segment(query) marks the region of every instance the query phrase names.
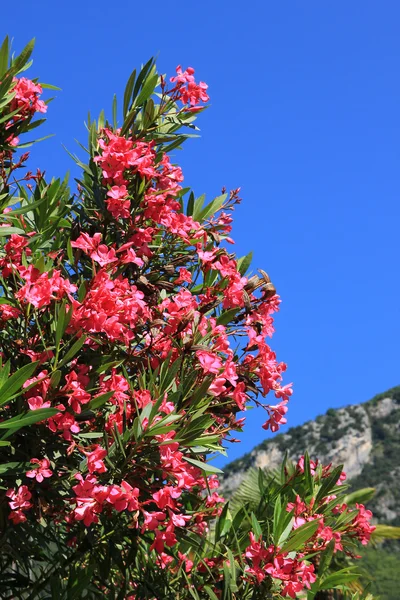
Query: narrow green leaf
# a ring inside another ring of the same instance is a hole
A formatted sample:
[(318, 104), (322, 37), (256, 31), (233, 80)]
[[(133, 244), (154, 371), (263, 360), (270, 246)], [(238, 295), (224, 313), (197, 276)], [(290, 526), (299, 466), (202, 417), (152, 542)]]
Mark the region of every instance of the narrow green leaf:
[(311, 473), (310, 460), (309, 455), (307, 451), (305, 451), (304, 456), (304, 474), (309, 494), (313, 494), (314, 485), (314, 481)]
[(210, 599), (211, 600), (220, 600), (218, 597), (210, 587), (206, 585), (205, 587), (204, 585), (204, 589), (208, 595)]
[(251, 514), (251, 518), (252, 530), (257, 540), (262, 536), (262, 530), (259, 522), (254, 513), (253, 511)]
[(198, 221), (204, 204), (205, 198), (205, 194), (204, 194), (200, 196), (194, 201), (193, 208), (192, 216), (194, 221)]
[(43, 89), (48, 89), (57, 91), (61, 91), (61, 88), (51, 84), (43, 83), (41, 82), (40, 84)]
[(194, 204), (195, 198), (193, 191), (191, 191), (189, 196), (186, 213), (188, 216), (192, 216), (194, 208)]
[(293, 534), (288, 541), (282, 548), (282, 552), (291, 552), (292, 550), (296, 550), (302, 547), (306, 541), (308, 541), (314, 534), (317, 530), (319, 526), (319, 520), (316, 520), (306, 523), (295, 530)]
[(252, 251), (247, 254), (247, 255), (242, 257), (237, 260), (237, 268), (239, 272), (242, 276), (244, 276), (248, 269), (252, 261), (253, 256), (253, 252)]
[[(16, 469), (23, 467), (25, 467), (25, 464), (20, 462), (10, 462), (8, 463), (2, 463), (0, 466), (0, 474), (6, 473), (8, 471)], [(10, 442), (4, 441), (6, 442), (0, 442), (0, 446), (10, 445), (12, 443)]]
[(37, 361), (24, 366), (20, 369), (5, 381), (0, 391), (0, 406), (8, 402), (11, 397), (21, 389), (23, 384), (32, 376), (39, 362)]
[(45, 409), (32, 410), (25, 414), (0, 422), (0, 429), (18, 429), (25, 426), (33, 424), (46, 419), (56, 414), (60, 411), (55, 408), (43, 408)]
[(130, 109), (130, 106), (132, 97), (132, 93), (136, 77), (136, 69), (134, 69), (129, 78), (124, 92), (123, 107), (123, 116), (125, 119)]
[(105, 404), (113, 395), (115, 391), (110, 391), (95, 397), (95, 398), (92, 399), (88, 405), (88, 409), (90, 410), (94, 410), (99, 408)]
[(238, 308), (234, 308), (224, 311), (217, 319), (217, 324), (220, 325), (226, 325), (230, 323), (236, 316), (240, 311), (242, 309)]
[(35, 201), (16, 209), (14, 209), (8, 213), (7, 214), (7, 218), (12, 217), (16, 215), (22, 215), (34, 210), (47, 201), (47, 197), (45, 195), (40, 199), (36, 201)]
[(132, 99), (135, 99), (138, 94), (141, 87), (143, 83), (152, 69), (154, 65), (154, 60), (155, 59), (151, 58), (149, 60), (144, 66), (141, 70), (139, 74), (136, 82), (134, 88)]
[(146, 101), (150, 98), (153, 93), (158, 81), (158, 75), (154, 74), (148, 78), (143, 86), (141, 91), (134, 104), (137, 106), (140, 106)]
[(199, 215), (197, 219), (194, 216), (193, 218), (201, 222), (206, 220), (213, 216), (217, 212), (221, 209), (226, 200), (228, 196), (226, 193), (217, 197), (202, 210)]
[(211, 473), (211, 474), (216, 473), (223, 474), (222, 470), (207, 463), (194, 459), (184, 456), (184, 460), (197, 467), (203, 471), (208, 474)]
[(87, 337), (83, 335), (75, 342), (69, 350), (61, 361), (58, 366), (60, 368), (68, 363), (79, 351), (85, 342), (87, 338)]
[(232, 525), (232, 519), (231, 515), (229, 511), (229, 503), (227, 502), (224, 507), (217, 521), (215, 531), (215, 539), (217, 543), (222, 537), (228, 533)]
[(317, 494), (316, 499), (316, 503), (320, 502), (321, 500), (331, 492), (336, 485), (339, 478), (343, 470), (343, 465), (340, 465), (336, 468), (335, 468), (329, 476), (323, 479), (321, 486)]
[(10, 361), (9, 359), (2, 367), (0, 373), (0, 390), (8, 379), (9, 378), (10, 368)]
[(21, 71), (27, 63), (32, 53), (34, 47), (35, 39), (32, 39), (25, 47), (17, 58), (14, 60), (10, 69), (10, 74), (15, 75)]
[(8, 69), (9, 53), (9, 38), (7, 35), (4, 40), (0, 49), (0, 76), (1, 78)]
[(319, 589), (326, 590), (339, 587), (346, 584), (356, 580), (359, 576), (359, 573), (349, 573), (348, 570), (343, 569), (343, 570), (331, 574), (326, 577), (323, 581), (319, 583)]
[(112, 109), (113, 117), (113, 125), (114, 129), (117, 129), (117, 98), (115, 94), (114, 93)]
[(26, 233), (23, 229), (15, 227), (10, 227), (6, 226), (4, 227), (0, 227), (0, 237), (8, 236), (9, 235), (13, 234), (17, 234), (21, 235)]
[(293, 529), (294, 517), (292, 517), (280, 536), (278, 540), (277, 545), (280, 546), (285, 542), (292, 530)]
[(355, 505), (356, 503), (360, 503), (364, 504), (371, 500), (373, 496), (377, 493), (375, 488), (369, 487), (371, 488), (364, 488), (350, 493), (345, 496), (342, 500), (342, 502), (348, 505)]

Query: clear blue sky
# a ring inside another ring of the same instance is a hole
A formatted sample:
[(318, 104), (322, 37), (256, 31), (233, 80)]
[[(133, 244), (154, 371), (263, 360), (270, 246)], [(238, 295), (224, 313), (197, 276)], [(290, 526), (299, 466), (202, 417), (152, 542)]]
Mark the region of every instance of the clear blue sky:
[[(113, 92), (120, 93), (132, 68), (159, 52), (159, 70), (172, 74), (176, 64), (191, 65), (209, 85), (212, 106), (200, 119), (202, 138), (188, 143), (177, 160), (183, 166), (187, 184), (213, 198), (222, 188), (242, 187), (243, 204), (237, 211), (234, 232), (239, 256), (254, 250), (254, 265), (268, 270), (283, 300), (273, 344), (280, 358), (289, 364), (287, 379), (296, 385), (288, 413), (289, 425), (297, 425), (331, 408), (364, 400), (400, 382), (399, 256), (400, 128), (400, 3), (396, 0), (361, 0), (330, 2), (311, 0), (253, 0), (249, 2), (218, 0), (182, 3), (88, 0), (61, 2), (20, 0), (17, 12), (10, 2), (2, 3), (0, 33), (13, 35), (18, 50), (32, 37), (38, 38), (32, 75), (64, 88), (49, 108), (47, 132), (56, 131), (57, 137), (42, 143), (33, 152), (34, 163), (46, 169), (49, 175), (61, 174), (72, 165), (60, 143), (74, 150), (74, 137), (85, 141), (84, 121), (89, 108), (95, 116), (102, 108), (110, 108)], [(233, 459), (264, 439), (263, 414), (251, 410), (242, 442), (229, 451)]]

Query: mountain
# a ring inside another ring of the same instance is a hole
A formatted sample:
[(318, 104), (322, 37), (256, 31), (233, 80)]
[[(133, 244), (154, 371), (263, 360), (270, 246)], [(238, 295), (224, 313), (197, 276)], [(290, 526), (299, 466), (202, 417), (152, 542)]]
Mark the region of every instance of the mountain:
[(325, 414), (300, 426), (289, 429), (287, 433), (277, 435), (266, 440), (241, 458), (227, 465), (224, 469), (223, 490), (227, 495), (238, 487), (249, 467), (274, 468), (279, 466), (286, 452), (291, 459), (297, 460), (307, 449), (311, 459), (317, 458), (324, 464), (343, 464), (352, 490), (367, 487), (375, 487), (377, 491), (369, 506), (378, 521), (393, 525), (400, 525), (400, 385), (376, 396), (367, 402), (348, 406), (338, 409), (329, 409)]

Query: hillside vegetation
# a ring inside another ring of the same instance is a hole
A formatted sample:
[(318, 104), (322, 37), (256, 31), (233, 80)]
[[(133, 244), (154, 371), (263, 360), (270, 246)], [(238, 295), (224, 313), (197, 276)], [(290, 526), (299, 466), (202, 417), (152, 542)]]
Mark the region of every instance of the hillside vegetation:
[[(336, 464), (343, 463), (351, 490), (374, 486), (376, 494), (368, 504), (377, 522), (400, 526), (400, 386), (396, 386), (362, 404), (351, 405), (338, 409), (329, 409), (325, 414), (300, 426), (289, 429), (287, 433), (278, 435), (263, 442), (241, 458), (225, 466), (223, 488), (228, 495), (240, 484), (249, 468), (256, 467), (270, 469), (277, 468), (286, 452), (290, 458), (296, 460), (307, 449), (312, 459), (318, 457), (323, 464), (332, 462)], [(364, 557), (360, 564), (365, 571), (365, 582), (370, 575), (372, 581), (372, 592), (380, 596), (381, 600), (398, 600), (400, 596), (400, 550), (397, 542), (386, 542), (378, 548), (367, 548), (364, 552)]]

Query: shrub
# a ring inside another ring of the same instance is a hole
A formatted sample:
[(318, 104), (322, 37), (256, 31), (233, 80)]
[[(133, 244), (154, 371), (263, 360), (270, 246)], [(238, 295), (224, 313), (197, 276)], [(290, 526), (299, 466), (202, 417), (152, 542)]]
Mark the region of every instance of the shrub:
[[(239, 190), (224, 192), (209, 203), (184, 187), (181, 169), (169, 157), (197, 129), (194, 122), (208, 100), (207, 84), (196, 82), (193, 68), (180, 69), (169, 80), (158, 74), (153, 60), (129, 77), (120, 113), (115, 98), (111, 118), (88, 119), (87, 163), (75, 158), (83, 173), (73, 194), (66, 179), (47, 181), (41, 171), (27, 171), (24, 136), (43, 122), (34, 118), (47, 112), (48, 101), (41, 99), (46, 86), (24, 76), (33, 44), (10, 60), (7, 38), (0, 51), (0, 187), (1, 287), (0, 310), (2, 364), (0, 373), (1, 437), (1, 507), (2, 543), (0, 585), (2, 598), (263, 598), (267, 593), (294, 596), (305, 588), (324, 589), (327, 571), (321, 570), (317, 582), (312, 555), (351, 548), (357, 538), (365, 542), (372, 531), (364, 507), (353, 510), (333, 499), (341, 471), (312, 463), (306, 458), (296, 467), (285, 467), (279, 487), (259, 482), (265, 508), (249, 516), (245, 507), (233, 516), (217, 491), (219, 470), (207, 460), (244, 425), (238, 414), (252, 402), (268, 413), (264, 428), (276, 431), (285, 419), (291, 387), (281, 382), (286, 365), (279, 361), (265, 339), (273, 334), (273, 318), (280, 301), (267, 274), (247, 276), (252, 254), (238, 259), (229, 249), (232, 213), (239, 200)], [(261, 399), (271, 392), (276, 398), (275, 405), (265, 404)], [(348, 571), (331, 584), (353, 578)]]

